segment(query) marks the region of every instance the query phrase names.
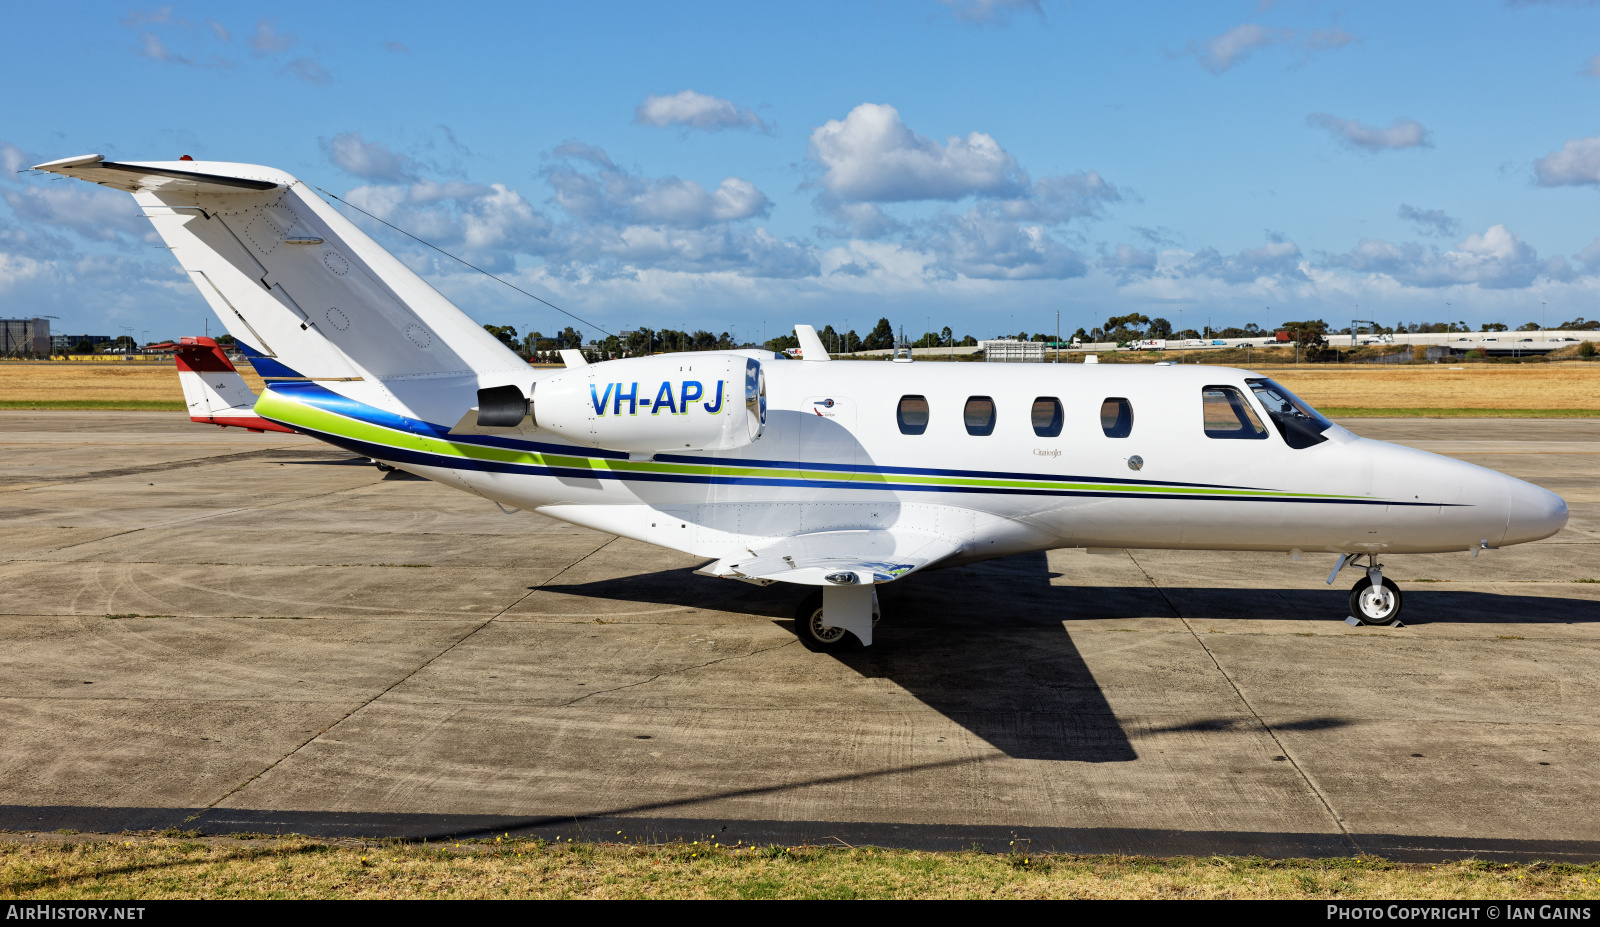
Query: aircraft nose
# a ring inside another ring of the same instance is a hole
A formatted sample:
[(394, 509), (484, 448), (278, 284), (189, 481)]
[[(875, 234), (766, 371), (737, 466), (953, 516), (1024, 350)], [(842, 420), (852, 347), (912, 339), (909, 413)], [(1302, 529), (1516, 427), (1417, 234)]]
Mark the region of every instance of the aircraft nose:
[(1568, 523), (1568, 506), (1559, 495), (1524, 481), (1513, 479), (1509, 494), (1510, 500), (1507, 529), (1501, 544), (1506, 545), (1538, 540), (1556, 534)]

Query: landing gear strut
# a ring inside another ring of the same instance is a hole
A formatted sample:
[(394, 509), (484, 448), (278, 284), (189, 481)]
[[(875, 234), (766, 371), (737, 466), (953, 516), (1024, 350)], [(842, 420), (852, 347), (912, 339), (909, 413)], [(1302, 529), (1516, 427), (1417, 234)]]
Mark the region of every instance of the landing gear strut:
[(1398, 586), (1391, 580), (1382, 576), (1382, 565), (1377, 560), (1375, 554), (1347, 554), (1342, 556), (1328, 580), (1329, 585), (1345, 565), (1365, 556), (1368, 564), (1365, 574), (1352, 588), (1349, 598), (1350, 617), (1345, 620), (1354, 626), (1369, 625), (1383, 625), (1393, 627), (1403, 627), (1398, 617), (1402, 606), (1402, 595)]

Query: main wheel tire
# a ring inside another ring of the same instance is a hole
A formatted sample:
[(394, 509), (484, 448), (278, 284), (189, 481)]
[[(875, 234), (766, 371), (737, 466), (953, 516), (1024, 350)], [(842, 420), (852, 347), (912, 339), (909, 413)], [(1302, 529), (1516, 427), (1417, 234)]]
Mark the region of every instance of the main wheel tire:
[(795, 631), (802, 644), (809, 650), (816, 652), (837, 652), (853, 648), (857, 643), (856, 637), (844, 629), (827, 625), (824, 620), (823, 595), (819, 589), (807, 595), (800, 603), (795, 616)]
[(1383, 578), (1381, 587), (1374, 589), (1370, 577), (1364, 576), (1353, 586), (1349, 599), (1350, 614), (1368, 624), (1375, 625), (1389, 625), (1397, 620), (1402, 607), (1402, 594), (1397, 585), (1387, 577)]

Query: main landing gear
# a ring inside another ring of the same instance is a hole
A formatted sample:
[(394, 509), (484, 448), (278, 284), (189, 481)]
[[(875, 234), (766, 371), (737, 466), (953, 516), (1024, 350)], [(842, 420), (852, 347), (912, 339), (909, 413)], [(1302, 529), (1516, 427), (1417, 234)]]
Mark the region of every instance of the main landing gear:
[(1345, 566), (1365, 555), (1368, 564), (1365, 574), (1352, 588), (1349, 598), (1350, 616), (1345, 620), (1353, 626), (1376, 625), (1403, 627), (1398, 617), (1402, 606), (1402, 595), (1398, 586), (1391, 580), (1382, 576), (1382, 564), (1378, 563), (1375, 554), (1344, 554), (1326, 581), (1331, 585), (1338, 574)]
[[(803, 646), (814, 652), (835, 653), (863, 646), (859, 634), (830, 623), (824, 605), (824, 590), (818, 589), (803, 597), (797, 609), (795, 616), (795, 631)], [(870, 622), (872, 627), (876, 626), (881, 617), (880, 609), (875, 589), (869, 586), (860, 591), (871, 593)], [(870, 632), (866, 633), (870, 642)]]

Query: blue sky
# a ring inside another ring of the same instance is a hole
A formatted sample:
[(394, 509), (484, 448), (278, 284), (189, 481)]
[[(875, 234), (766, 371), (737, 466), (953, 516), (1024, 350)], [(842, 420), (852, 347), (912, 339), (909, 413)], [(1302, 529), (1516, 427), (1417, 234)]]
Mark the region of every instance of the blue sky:
[[(200, 331), (206, 309), (124, 195), (14, 171), (33, 162), (90, 152), (124, 160), (209, 159), (262, 163), (287, 170), (561, 305), (606, 330), (645, 326), (775, 334), (798, 321), (864, 329), (885, 314), (912, 334), (946, 325), (979, 337), (1007, 330), (1070, 330), (1135, 310), (1195, 327), (1308, 318), (1522, 323), (1600, 317), (1600, 6), (1592, 3), (1091, 3), (882, 0), (875, 2), (486, 4), (227, 4), (16, 6), (1, 37), (0, 315), (58, 314), (57, 330), (173, 336)], [(570, 320), (362, 219), (364, 225), (479, 321), (552, 332)]]

